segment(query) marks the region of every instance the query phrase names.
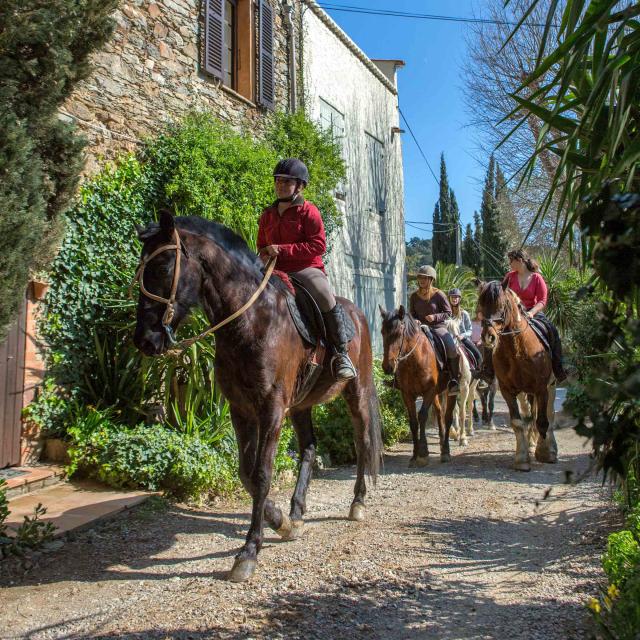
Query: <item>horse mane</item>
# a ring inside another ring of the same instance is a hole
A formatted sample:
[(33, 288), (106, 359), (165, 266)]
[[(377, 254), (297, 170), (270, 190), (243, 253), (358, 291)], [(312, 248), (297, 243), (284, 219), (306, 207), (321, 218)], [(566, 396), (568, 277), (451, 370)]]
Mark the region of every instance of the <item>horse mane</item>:
[(415, 335), (419, 332), (418, 322), (416, 320), (410, 313), (406, 312), (403, 319), (401, 320), (397, 309), (388, 311), (383, 319), (383, 327), (386, 326), (388, 332), (396, 329), (398, 325), (404, 328), (406, 336), (411, 337)]
[[(244, 239), (238, 234), (224, 225), (198, 216), (175, 216), (175, 223), (177, 228), (210, 239), (244, 266), (260, 281), (263, 277), (263, 263), (259, 258), (249, 247)], [(140, 238), (145, 241), (157, 234), (160, 230), (159, 223), (153, 222), (140, 234)], [(289, 291), (280, 277), (272, 276), (269, 282), (281, 291)]]
[(516, 293), (509, 289), (504, 290), (500, 281), (492, 281), (484, 285), (480, 293), (478, 299), (478, 305), (485, 316), (491, 317), (499, 311), (503, 312), (505, 322), (505, 326), (512, 326), (519, 318), (519, 309), (521, 305), (520, 300)]

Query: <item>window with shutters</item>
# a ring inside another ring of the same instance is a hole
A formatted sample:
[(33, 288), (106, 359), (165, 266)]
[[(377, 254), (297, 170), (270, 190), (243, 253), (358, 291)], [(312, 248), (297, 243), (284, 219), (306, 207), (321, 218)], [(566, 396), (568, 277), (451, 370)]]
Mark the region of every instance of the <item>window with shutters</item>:
[(384, 145), (380, 140), (368, 133), (365, 133), (365, 137), (367, 164), (367, 179), (368, 183), (367, 194), (367, 201), (366, 205), (368, 210), (383, 215), (386, 210), (386, 187)]
[[(322, 129), (331, 133), (333, 139), (340, 147), (342, 158), (345, 159), (345, 120), (344, 115), (324, 99), (319, 98), (320, 111), (319, 116), (320, 125)], [(335, 196), (341, 199), (345, 199), (346, 195), (346, 184), (342, 180), (337, 186)]]
[(205, 0), (204, 68), (207, 74), (219, 79), (224, 86), (254, 103), (256, 97), (255, 81), (256, 57), (255, 47), (254, 4), (253, 0)]

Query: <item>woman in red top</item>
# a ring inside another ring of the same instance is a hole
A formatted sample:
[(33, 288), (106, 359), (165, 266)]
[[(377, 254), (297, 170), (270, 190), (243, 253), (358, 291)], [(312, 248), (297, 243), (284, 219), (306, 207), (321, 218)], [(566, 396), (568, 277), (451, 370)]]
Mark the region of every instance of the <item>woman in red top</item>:
[(264, 210), (259, 221), (257, 245), (259, 254), (265, 263), (271, 256), (277, 256), (276, 268), (296, 277), (314, 297), (323, 315), (327, 332), (327, 337), (333, 347), (334, 355), (331, 362), (335, 378), (344, 380), (356, 377), (356, 371), (348, 355), (348, 344), (344, 310), (335, 298), (326, 275), (322, 258), (326, 250), (326, 238), (323, 222), (317, 207), (303, 198), (302, 193), (309, 181), (309, 173), (304, 163), (295, 157), (279, 161), (274, 171), (275, 190), (277, 199), (273, 205)]
[(547, 286), (545, 280), (539, 272), (539, 265), (523, 250), (515, 250), (508, 253), (509, 264), (511, 269), (506, 275), (503, 281), (520, 299), (530, 318), (534, 317), (545, 325), (550, 343), (553, 370), (557, 383), (563, 382), (567, 377), (562, 361), (562, 349), (561, 340), (557, 329), (542, 311), (547, 303)]

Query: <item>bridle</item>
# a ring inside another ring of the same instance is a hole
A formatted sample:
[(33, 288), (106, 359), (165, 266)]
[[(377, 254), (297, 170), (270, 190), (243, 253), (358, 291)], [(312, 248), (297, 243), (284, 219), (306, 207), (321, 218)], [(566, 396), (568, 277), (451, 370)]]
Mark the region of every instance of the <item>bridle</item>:
[[(492, 328), (500, 338), (503, 336), (517, 335), (523, 332), (527, 328), (517, 328), (508, 330), (504, 329), (500, 330), (496, 327), (496, 322), (504, 327), (506, 322), (504, 310), (500, 317), (494, 320), (490, 318), (488, 319), (482, 318), (482, 326), (486, 328)], [(527, 321), (527, 327), (529, 324)]]
[[(135, 282), (139, 283), (141, 293), (150, 299), (166, 305), (165, 311), (162, 318), (162, 326), (171, 344), (179, 347), (179, 351), (182, 351), (209, 334), (214, 332), (234, 320), (245, 312), (257, 299), (267, 285), (275, 267), (277, 257), (273, 256), (268, 261), (263, 279), (259, 286), (246, 303), (236, 311), (225, 319), (196, 336), (182, 341), (178, 344), (175, 338), (171, 324), (175, 314), (176, 294), (181, 271), (181, 254), (184, 249), (177, 229), (173, 230), (173, 244), (162, 245), (147, 256), (142, 258), (130, 286), (130, 295)], [(144, 270), (150, 261), (163, 251), (175, 250), (176, 254), (174, 271), (169, 298), (158, 296), (146, 290), (143, 283)], [(185, 250), (185, 258), (190, 258)]]
[(406, 335), (406, 325), (403, 323), (402, 339), (401, 340), (400, 348), (398, 352), (398, 356), (395, 358), (393, 370), (393, 375), (395, 376), (400, 362), (405, 360), (413, 353), (417, 346), (419, 341), (420, 340), (416, 339), (415, 343), (411, 349), (406, 354), (402, 355), (402, 351)]

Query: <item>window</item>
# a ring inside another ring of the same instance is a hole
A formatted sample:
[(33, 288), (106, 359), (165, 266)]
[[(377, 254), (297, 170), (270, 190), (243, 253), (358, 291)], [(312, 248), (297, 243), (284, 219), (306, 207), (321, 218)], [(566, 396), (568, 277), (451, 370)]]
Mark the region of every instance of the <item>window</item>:
[(386, 195), (384, 145), (381, 141), (369, 134), (365, 132), (365, 139), (367, 162), (367, 176), (368, 180), (367, 197), (367, 201), (366, 205), (368, 210), (383, 215), (386, 210)]
[[(203, 62), (206, 73), (220, 80), (222, 84), (250, 101), (256, 101), (269, 108), (274, 108), (275, 83), (273, 54), (274, 20), (273, 9), (268, 0), (260, 0), (256, 3), (252, 0), (204, 0), (205, 9)], [(258, 42), (259, 48), (256, 54), (256, 45), (254, 4), (258, 9), (259, 37)], [(256, 74), (256, 62), (259, 66)], [(255, 81), (257, 74), (258, 86)]]
[[(345, 125), (344, 115), (321, 97), (319, 100), (320, 108), (320, 125), (323, 130), (331, 132), (334, 141), (340, 146), (342, 158), (344, 159)], [(342, 181), (336, 186), (336, 197), (344, 199), (346, 194), (346, 184)]]

